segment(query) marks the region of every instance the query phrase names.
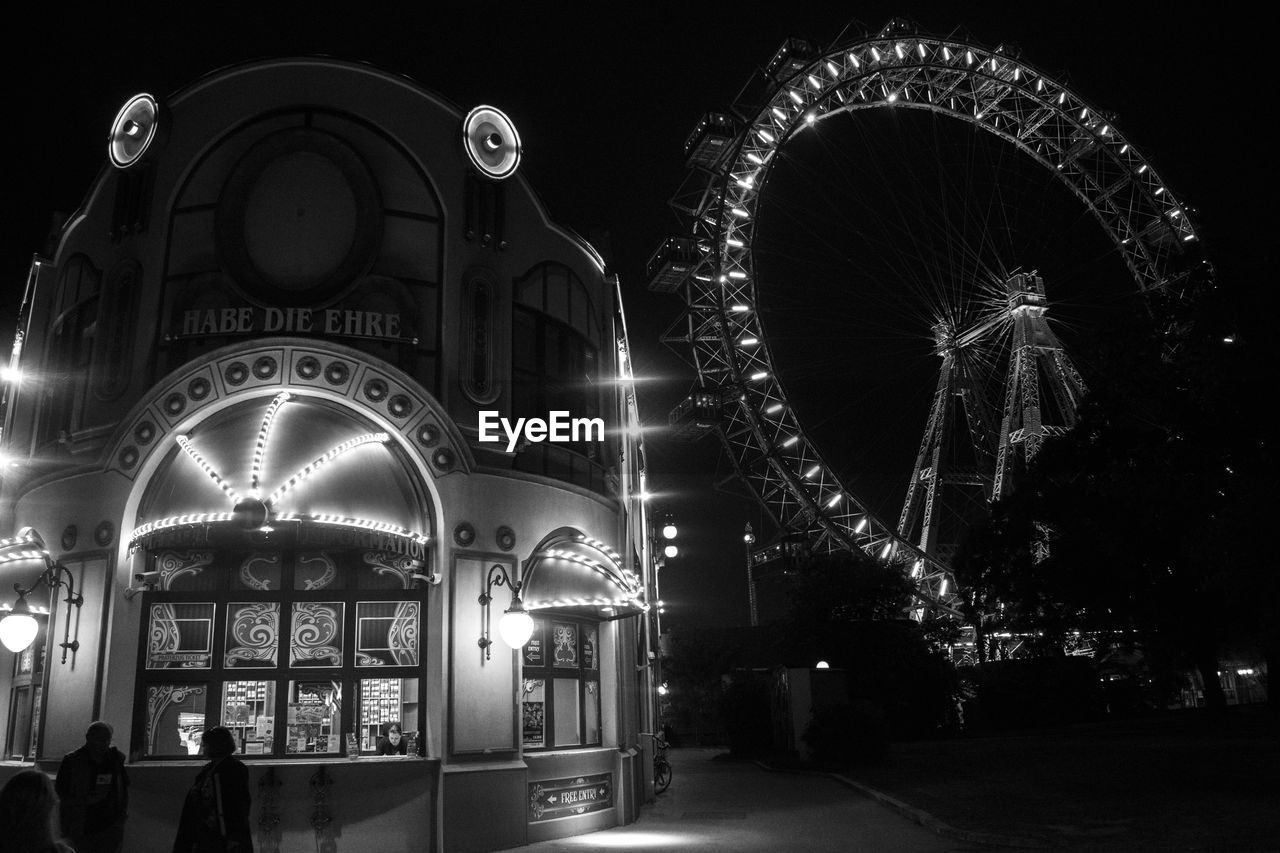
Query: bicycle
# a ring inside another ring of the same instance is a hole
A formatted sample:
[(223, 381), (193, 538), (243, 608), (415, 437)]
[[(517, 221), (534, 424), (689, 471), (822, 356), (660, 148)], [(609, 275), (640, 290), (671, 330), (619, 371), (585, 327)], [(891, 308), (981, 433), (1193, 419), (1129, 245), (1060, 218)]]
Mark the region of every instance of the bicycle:
[(655, 749), (653, 761), (654, 769), (654, 787), (655, 793), (662, 793), (668, 788), (672, 779), (672, 768), (666, 755), (669, 744), (661, 733), (640, 732), (639, 734), (653, 738)]

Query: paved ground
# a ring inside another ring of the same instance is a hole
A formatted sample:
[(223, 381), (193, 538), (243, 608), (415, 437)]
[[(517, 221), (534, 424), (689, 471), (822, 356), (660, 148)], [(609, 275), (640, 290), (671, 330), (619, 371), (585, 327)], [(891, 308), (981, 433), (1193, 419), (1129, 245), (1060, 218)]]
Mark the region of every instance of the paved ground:
[(1108, 853), (1187, 850), (1232, 853), (1280, 852), (1280, 719), (1259, 707), (1229, 709), (1226, 717), (1212, 724), (1195, 711), (1133, 721), (1116, 721), (1004, 736), (896, 744), (880, 766), (843, 769), (838, 774), (771, 771), (750, 761), (726, 761), (719, 750), (673, 749), (674, 782), (632, 825), (583, 836), (513, 848), (524, 853), (622, 849), (644, 851), (979, 851), (1046, 849)]
[(604, 851), (618, 849), (637, 851), (731, 851), (735, 853), (775, 853), (788, 850), (892, 853), (896, 851), (968, 851), (988, 848), (941, 837), (828, 776), (770, 772), (750, 762), (716, 760), (719, 750), (695, 749), (672, 749), (669, 754), (675, 771), (671, 787), (643, 810), (641, 818), (633, 824), (587, 835), (511, 848), (522, 853), (542, 853), (546, 851)]
[(1230, 708), (1223, 719), (1211, 724), (1202, 712), (1190, 711), (1139, 720), (1107, 722), (1006, 736), (895, 744), (882, 766), (846, 770), (855, 780), (924, 811), (954, 829), (1039, 840), (1042, 846), (1101, 853), (1177, 850), (1280, 851), (1280, 719), (1261, 706)]

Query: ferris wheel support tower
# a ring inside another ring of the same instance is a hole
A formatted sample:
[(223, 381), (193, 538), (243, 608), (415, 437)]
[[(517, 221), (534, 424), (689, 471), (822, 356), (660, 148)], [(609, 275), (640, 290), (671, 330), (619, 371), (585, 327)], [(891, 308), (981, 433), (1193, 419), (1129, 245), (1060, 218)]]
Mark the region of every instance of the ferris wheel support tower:
[(995, 457), (996, 435), (992, 413), (983, 390), (980, 368), (975, 362), (971, 345), (999, 321), (985, 324), (959, 335), (951, 322), (941, 321), (932, 327), (935, 338), (935, 353), (942, 358), (942, 365), (920, 449), (910, 479), (898, 527), (900, 535), (914, 540), (920, 549), (948, 566), (954, 553), (959, 530), (973, 510), (980, 510), (991, 497)]
[(993, 502), (1008, 492), (1013, 474), (1030, 464), (1047, 438), (1063, 435), (1075, 425), (1077, 408), (1086, 391), (1084, 383), (1045, 318), (1048, 308), (1043, 279), (1034, 272), (1013, 274), (1006, 282), (1008, 312), (1013, 322), (1013, 334), (992, 496)]

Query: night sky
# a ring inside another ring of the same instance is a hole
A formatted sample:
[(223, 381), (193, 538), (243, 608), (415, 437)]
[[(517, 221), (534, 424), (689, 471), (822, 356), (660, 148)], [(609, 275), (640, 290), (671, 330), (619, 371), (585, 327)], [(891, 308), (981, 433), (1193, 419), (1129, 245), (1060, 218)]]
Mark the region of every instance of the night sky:
[[(73, 212), (105, 163), (106, 132), (120, 104), (141, 90), (163, 97), (224, 65), (269, 56), (319, 54), (372, 63), (438, 92), (464, 111), (479, 103), (493, 104), (512, 117), (524, 141), (523, 171), (556, 220), (589, 237), (622, 280), (645, 423), (651, 488), (681, 526), (681, 554), (661, 575), (668, 624), (743, 624), (747, 617), (742, 527), (770, 530), (760, 508), (730, 481), (730, 465), (712, 437), (688, 446), (663, 436), (669, 408), (691, 388), (693, 374), (657, 339), (678, 314), (678, 300), (646, 291), (643, 265), (660, 240), (680, 224), (666, 203), (683, 178), (682, 143), (704, 111), (723, 109), (788, 35), (828, 44), (853, 22), (875, 31), (893, 15), (914, 20), (927, 32), (944, 35), (963, 27), (981, 45), (1016, 43), (1024, 60), (1070, 85), (1114, 120), (1197, 215), (1221, 283), (1253, 311), (1268, 308), (1274, 276), (1274, 215), (1261, 200), (1275, 184), (1274, 156), (1261, 125), (1266, 104), (1256, 21), (1219, 3), (1192, 16), (1158, 5), (1118, 11), (1121, 4), (1048, 10), (1043, 4), (645, 3), (415, 4), (417, 12), (368, 3), (225, 4), (201, 14), (145, 4), (116, 6), (130, 15), (98, 11), (85, 16), (47, 4), (25, 10), (35, 19), (10, 29), (3, 61), (11, 110), (0, 299), (0, 336), (8, 341), (32, 254), (41, 251), (51, 223)], [(929, 396), (932, 380), (890, 358), (874, 366), (879, 390), (858, 406), (835, 407), (836, 395), (812, 394), (802, 411), (817, 424), (873, 423), (856, 428), (900, 437), (894, 448), (869, 454), (889, 461), (884, 472), (865, 476), (865, 500), (895, 520), (921, 426), (886, 416), (891, 401)], [(805, 363), (804, 344), (788, 349), (801, 384), (826, 368)], [(851, 345), (845, 366), (857, 380), (872, 364)], [(798, 313), (822, 312), (821, 294), (811, 295)], [(837, 464), (863, 464), (834, 447), (828, 454)], [(779, 340), (798, 333), (779, 324)], [(926, 343), (915, 361), (930, 364)], [(891, 461), (907, 453), (906, 469)]]

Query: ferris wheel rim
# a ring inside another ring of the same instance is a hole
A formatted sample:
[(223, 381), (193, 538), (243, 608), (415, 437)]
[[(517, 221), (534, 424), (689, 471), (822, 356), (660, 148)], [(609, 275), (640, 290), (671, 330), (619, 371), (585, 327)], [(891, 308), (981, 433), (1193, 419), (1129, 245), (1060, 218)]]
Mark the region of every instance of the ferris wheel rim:
[[(697, 216), (694, 232), (710, 238), (714, 281), (707, 291), (719, 291), (720, 348), (738, 393), (724, 437), (730, 445), (729, 426), (737, 431), (740, 445), (749, 440), (799, 507), (797, 515), (842, 543), (891, 558), (905, 553), (916, 560), (911, 576), (932, 600), (943, 603), (954, 586), (947, 569), (878, 518), (826, 461), (796, 414), (773, 362), (764, 323), (760, 320), (754, 220), (778, 151), (799, 133), (834, 115), (866, 109), (921, 109), (980, 127), (1022, 151), (1059, 179), (1093, 215), (1123, 257), (1130, 274), (1144, 294), (1161, 290), (1191, 275), (1189, 267), (1178, 272), (1170, 262), (1170, 246), (1179, 263), (1189, 255), (1184, 244), (1201, 242), (1190, 213), (1111, 119), (1069, 87), (1001, 48), (989, 49), (968, 40), (904, 32), (892, 22), (878, 33), (826, 48), (784, 79), (734, 136), (720, 179), (712, 181), (699, 207), (715, 216)], [(1013, 93), (1016, 104), (1037, 105), (1032, 130), (1009, 119), (999, 103)], [(1098, 167), (1117, 175), (1114, 185), (1102, 185), (1081, 159), (1101, 154)], [(1122, 210), (1113, 198), (1128, 184), (1145, 205)], [(932, 86), (940, 80), (950, 84), (948, 99), (935, 100)], [(865, 98), (870, 85), (879, 85), (879, 97)], [(1036, 135), (1049, 125), (1059, 136)], [(735, 454), (734, 462), (742, 473), (743, 461)], [(1198, 262), (1213, 276), (1203, 257)]]

